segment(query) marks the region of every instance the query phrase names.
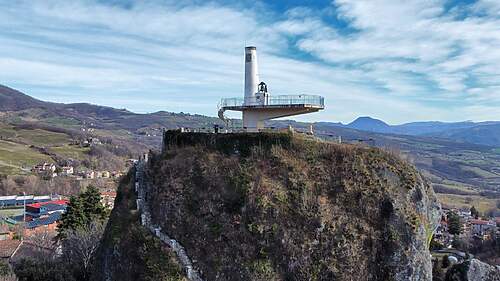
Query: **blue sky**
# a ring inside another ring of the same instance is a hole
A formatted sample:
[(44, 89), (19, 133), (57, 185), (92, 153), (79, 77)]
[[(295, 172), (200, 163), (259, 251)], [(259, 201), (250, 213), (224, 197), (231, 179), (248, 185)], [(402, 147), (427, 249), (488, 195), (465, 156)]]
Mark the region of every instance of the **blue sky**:
[(256, 1), (208, 1), (58, 0), (22, 1), (0, 0), (0, 83), (19, 89), (37, 98), (58, 102), (87, 102), (127, 109), (137, 112), (167, 111), (196, 113), (216, 116), (216, 106), (220, 97), (243, 96), (243, 46), (257, 45), (261, 78), (268, 84), (271, 94), (319, 94), (325, 96), (327, 107), (324, 111), (295, 118), (302, 121), (351, 121), (357, 117), (369, 115), (394, 124), (412, 121), (434, 120), (451, 121), (500, 119), (500, 0), (461, 1), (437, 0), (412, 0)]

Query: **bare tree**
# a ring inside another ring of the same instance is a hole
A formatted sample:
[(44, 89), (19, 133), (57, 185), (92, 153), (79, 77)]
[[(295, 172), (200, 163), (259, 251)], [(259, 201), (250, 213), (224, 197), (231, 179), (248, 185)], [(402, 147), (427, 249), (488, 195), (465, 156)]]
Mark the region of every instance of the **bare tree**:
[(31, 243), (34, 247), (40, 257), (45, 257), (49, 256), (53, 257), (55, 253), (57, 248), (57, 244), (56, 244), (54, 239), (55, 237), (55, 233), (46, 229), (44, 229), (33, 234), (28, 237), (27, 242)]
[(101, 238), (104, 232), (106, 222), (94, 221), (93, 222), (85, 226), (75, 230), (71, 229), (66, 232), (66, 238), (62, 240), (62, 249), (63, 259), (74, 265), (76, 269), (80, 271), (85, 279), (89, 276), (93, 258), (99, 246)]

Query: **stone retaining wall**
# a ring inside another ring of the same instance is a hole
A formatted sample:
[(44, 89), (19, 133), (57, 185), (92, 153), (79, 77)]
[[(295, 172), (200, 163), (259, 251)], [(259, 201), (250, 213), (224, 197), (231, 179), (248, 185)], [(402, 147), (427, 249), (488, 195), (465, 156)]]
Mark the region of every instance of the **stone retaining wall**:
[(148, 162), (141, 161), (136, 164), (136, 174), (135, 176), (136, 180), (135, 187), (138, 199), (136, 200), (137, 208), (141, 214), (141, 224), (149, 230), (154, 235), (171, 248), (176, 254), (178, 259), (186, 273), (188, 279), (192, 281), (203, 281), (200, 274), (194, 267), (184, 247), (177, 241), (164, 232), (160, 227), (152, 222), (150, 209), (147, 203), (146, 196), (147, 189), (146, 186), (147, 182), (145, 178), (144, 168)]

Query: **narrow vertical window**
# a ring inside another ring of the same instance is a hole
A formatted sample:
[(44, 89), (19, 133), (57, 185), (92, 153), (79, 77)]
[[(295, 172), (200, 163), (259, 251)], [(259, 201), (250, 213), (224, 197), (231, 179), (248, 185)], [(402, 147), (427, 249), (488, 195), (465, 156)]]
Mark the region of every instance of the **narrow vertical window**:
[(246, 62), (251, 62), (252, 60), (252, 54), (246, 54)]

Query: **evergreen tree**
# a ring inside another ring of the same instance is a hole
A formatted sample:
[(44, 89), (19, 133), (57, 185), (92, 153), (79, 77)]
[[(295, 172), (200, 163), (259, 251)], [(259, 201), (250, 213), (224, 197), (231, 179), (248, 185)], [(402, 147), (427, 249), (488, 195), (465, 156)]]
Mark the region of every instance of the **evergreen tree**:
[(448, 215), (448, 230), (450, 234), (455, 235), (459, 235), (461, 232), (461, 227), (460, 218), (457, 214), (453, 212), (449, 212)]
[(471, 215), (473, 217), (477, 219), (478, 219), (479, 215), (479, 213), (475, 207), (473, 205), (470, 209)]
[(77, 230), (89, 225), (92, 222), (106, 219), (108, 213), (105, 207), (101, 202), (101, 197), (98, 189), (93, 186), (88, 186), (85, 192), (77, 196), (72, 196), (65, 212), (62, 216), (57, 230), (58, 232), (57, 239), (61, 239), (65, 237), (65, 233), (70, 230)]
[(431, 251), (435, 251), (440, 250), (445, 247), (444, 246), (444, 245), (440, 243), (441, 242), (435, 240), (434, 237), (432, 237), (429, 248)]
[(63, 238), (66, 231), (70, 229), (76, 229), (81, 227), (86, 224), (86, 215), (85, 215), (81, 198), (79, 197), (72, 196), (68, 205), (66, 211), (62, 216), (59, 225), (57, 229), (58, 232), (57, 239)]
[(101, 202), (101, 196), (99, 191), (95, 186), (90, 185), (83, 194), (80, 195), (81, 201), (82, 199), (83, 210), (87, 217), (86, 224), (90, 223), (94, 219), (105, 219), (107, 215), (107, 211), (105, 207)]

